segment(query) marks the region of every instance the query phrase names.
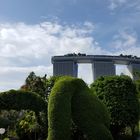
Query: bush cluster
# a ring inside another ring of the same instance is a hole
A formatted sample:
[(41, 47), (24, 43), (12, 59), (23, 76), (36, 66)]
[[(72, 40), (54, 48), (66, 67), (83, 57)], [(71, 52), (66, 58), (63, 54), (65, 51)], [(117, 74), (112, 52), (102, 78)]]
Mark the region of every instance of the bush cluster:
[(8, 110), (13, 109), (18, 110), (20, 111), (21, 109), (25, 110), (30, 109), (28, 110), (32, 110), (36, 112), (42, 111), (46, 111), (47, 105), (46, 103), (41, 97), (34, 93), (20, 90), (16, 91), (17, 90), (11, 90), (6, 92), (0, 93), (0, 110), (4, 110), (4, 109)]

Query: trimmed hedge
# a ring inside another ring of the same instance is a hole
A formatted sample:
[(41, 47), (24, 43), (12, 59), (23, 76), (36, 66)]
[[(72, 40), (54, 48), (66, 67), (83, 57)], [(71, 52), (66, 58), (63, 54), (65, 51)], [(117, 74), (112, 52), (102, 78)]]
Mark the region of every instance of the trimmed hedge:
[(30, 92), (28, 92), (20, 90), (16, 91), (17, 90), (12, 90), (5, 92), (1, 92), (0, 95), (0, 110), (5, 110), (3, 109), (8, 110), (13, 109), (17, 110), (17, 111), (22, 109), (25, 110), (27, 109), (30, 110), (37, 112), (42, 111), (46, 111), (47, 109), (47, 104), (41, 97), (34, 93)]
[(90, 90), (84, 82), (80, 79), (68, 77), (64, 77), (59, 79), (54, 86), (51, 93), (49, 98), (48, 111), (48, 140), (70, 140), (70, 137), (71, 119), (73, 119), (74, 123), (81, 129), (86, 136), (88, 140), (112, 140), (112, 137), (109, 130), (110, 118), (107, 111), (106, 107), (97, 99), (97, 97), (92, 94)]

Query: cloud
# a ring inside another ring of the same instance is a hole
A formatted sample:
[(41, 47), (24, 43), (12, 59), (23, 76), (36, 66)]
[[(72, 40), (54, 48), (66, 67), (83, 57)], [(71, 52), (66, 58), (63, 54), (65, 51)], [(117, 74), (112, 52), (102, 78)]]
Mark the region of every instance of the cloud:
[[(17, 89), (24, 84), (25, 79), (30, 72), (33, 71), (38, 75), (42, 75), (47, 74), (48, 76), (52, 75), (52, 71), (51, 57), (55, 55), (63, 55), (69, 53), (85, 53), (94, 55), (95, 54), (100, 54), (98, 55), (104, 54), (117, 55), (122, 53), (125, 54), (131, 54), (139, 56), (140, 51), (138, 38), (136, 33), (132, 31), (124, 30), (115, 35), (114, 36), (112, 41), (110, 41), (111, 50), (106, 50), (101, 47), (99, 42), (97, 42), (93, 36), (93, 33), (96, 27), (92, 22), (86, 22), (82, 24), (78, 24), (72, 25), (62, 24), (55, 22), (44, 22), (42, 23), (33, 25), (29, 25), (24, 23), (10, 23), (0, 24), (0, 91), (12, 89)], [(79, 77), (87, 81), (85, 82), (92, 83), (92, 78), (91, 65), (79, 65)], [(118, 73), (124, 72), (121, 67)]]
[(121, 6), (127, 2), (129, 0), (109, 0), (110, 4), (109, 5), (109, 9), (112, 10), (116, 9), (116, 8)]
[[(138, 39), (138, 36), (136, 32), (132, 30), (130, 30), (127, 28), (121, 30), (116, 34), (114, 35), (112, 40), (110, 41), (110, 45), (109, 45), (112, 52), (112, 55), (118, 55), (122, 54), (127, 55), (131, 55), (140, 57), (140, 45), (139, 45), (140, 43)], [(119, 74), (123, 73), (129, 75), (131, 78), (132, 76), (127, 67), (127, 65), (116, 65), (116, 73)]]
[(131, 31), (124, 29), (125, 30), (121, 30), (118, 34), (114, 35), (112, 42), (110, 43), (110, 47), (114, 49), (115, 54), (119, 55), (120, 54), (133, 55), (140, 56), (139, 53), (140, 55), (140, 47), (139, 45), (140, 43), (138, 39), (137, 34), (135, 31)]
[(4, 90), (14, 88), (19, 88), (23, 83), (29, 72), (34, 71), (40, 74), (45, 74), (52, 75), (52, 70), (51, 57), (55, 55), (63, 55), (69, 53), (75, 53), (100, 54), (107, 54), (108, 52), (104, 50), (100, 47), (98, 42), (93, 38), (91, 34), (93, 33), (95, 26), (91, 22), (86, 22), (82, 24), (72, 25), (62, 24), (55, 22), (44, 22), (39, 24), (34, 25), (30, 25), (23, 23), (8, 23), (0, 24), (0, 78), (0, 90)]
[(138, 42), (136, 33), (134, 32), (132, 32), (130, 33), (124, 30), (125, 31), (120, 31), (118, 34), (114, 35), (113, 40), (112, 46), (114, 46), (114, 48), (119, 49), (127, 49), (131, 47), (132, 49), (132, 47), (136, 47)]
[(140, 10), (140, 0), (132, 0), (134, 1), (130, 0), (109, 0), (109, 4), (108, 8), (111, 10), (114, 10), (118, 8), (126, 9), (129, 10), (127, 9), (132, 9), (138, 11), (136, 10)]
[(92, 50), (93, 52), (93, 49), (95, 54), (97, 49), (97, 52), (99, 47), (97, 44), (98, 44), (89, 34), (93, 31), (93, 27), (94, 27), (91, 23), (85, 22), (86, 23), (80, 26), (72, 25), (71, 26), (65, 25), (61, 25), (57, 23), (47, 22), (43, 22), (45, 23), (41, 23), (38, 25), (27, 25), (23, 23), (11, 24), (1, 24), (0, 27), (0, 58), (10, 60), (11, 58), (10, 64), (16, 65), (17, 61), (13, 59), (18, 57), (18, 61), (21, 62), (21, 65), (27, 65), (32, 64), (32, 63), (35, 59), (37, 63), (40, 64), (40, 60), (44, 59), (45, 57), (49, 58), (53, 55), (55, 55), (73, 52), (79, 52), (79, 51), (88, 53)]
[(30, 72), (33, 71), (38, 75), (42, 75), (43, 76), (46, 72), (48, 75), (52, 75), (52, 66), (45, 67), (45, 66), (28, 67), (20, 67), (16, 66), (18, 67), (0, 67), (0, 91), (2, 91), (12, 89), (16, 89), (14, 88), (19, 89), (24, 83), (25, 79)]

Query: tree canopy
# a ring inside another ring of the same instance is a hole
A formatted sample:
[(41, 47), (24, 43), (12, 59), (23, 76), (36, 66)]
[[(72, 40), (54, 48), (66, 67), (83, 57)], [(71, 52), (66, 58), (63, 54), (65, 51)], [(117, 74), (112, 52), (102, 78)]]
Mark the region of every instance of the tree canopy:
[(111, 126), (117, 130), (120, 131), (120, 129), (124, 128), (128, 126), (130, 127), (134, 127), (134, 125), (136, 125), (139, 119), (139, 103), (138, 101), (136, 87), (134, 83), (130, 77), (122, 75), (123, 76), (107, 76), (101, 77), (91, 84), (91, 88), (100, 100), (106, 105), (108, 109), (111, 114)]
[(47, 83), (48, 81), (46, 77), (47, 76), (46, 74), (42, 77), (38, 76), (33, 72), (31, 72), (27, 77), (25, 81), (25, 84), (21, 86), (21, 89), (25, 91), (29, 91), (34, 92), (38, 94), (43, 98), (47, 98), (48, 92), (48, 87)]

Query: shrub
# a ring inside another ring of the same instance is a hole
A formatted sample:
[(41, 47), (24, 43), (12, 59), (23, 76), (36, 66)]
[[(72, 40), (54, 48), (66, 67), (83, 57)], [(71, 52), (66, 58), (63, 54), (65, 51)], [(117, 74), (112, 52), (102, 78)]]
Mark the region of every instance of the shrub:
[(65, 140), (65, 139), (69, 140), (70, 138), (71, 119), (73, 119), (74, 123), (79, 127), (79, 129), (83, 131), (83, 132), (89, 140), (110, 140), (112, 139), (109, 129), (108, 131), (109, 123), (109, 116), (107, 111), (105, 107), (97, 98), (97, 97), (92, 94), (91, 94), (90, 90), (82, 80), (74, 78), (68, 77), (63, 77), (58, 80), (54, 86), (50, 95), (48, 107), (48, 127), (49, 125), (48, 132), (48, 140)]
[(112, 132), (115, 136), (119, 132), (126, 127), (131, 127), (132, 131), (134, 130), (134, 126), (138, 123), (139, 109), (139, 105), (138, 100), (136, 94), (137, 94), (135, 85), (129, 76), (106, 76), (105, 77), (101, 77), (98, 79), (92, 84), (91, 83), (91, 88), (100, 100), (106, 105), (108, 109), (111, 114), (111, 124)]
[[(15, 90), (11, 90), (6, 92), (0, 93), (0, 110), (9, 110), (13, 109), (18, 111), (23, 110), (31, 110), (35, 112), (35, 115), (29, 116), (32, 117), (36, 117), (38, 124), (40, 124), (40, 128), (44, 130), (44, 127), (46, 131), (45, 133), (47, 133), (47, 102), (40, 96), (35, 93), (25, 91), (21, 90), (17, 91)], [(32, 126), (33, 124), (36, 125), (36, 123), (29, 124), (32, 122), (29, 122), (25, 121), (28, 123), (28, 126)], [(40, 119), (40, 111), (41, 113), (42, 111), (43, 115), (42, 114)], [(20, 128), (19, 126), (19, 130), (21, 130)], [(44, 133), (42, 133), (45, 137)], [(25, 127), (24, 128), (26, 131)]]
[(0, 110), (6, 109), (7, 110), (13, 109), (17, 110), (21, 110), (21, 109), (25, 110), (27, 109), (32, 110), (36, 112), (42, 111), (46, 111), (47, 105), (47, 104), (40, 96), (36, 94), (31, 92), (23, 91), (19, 90), (19, 91), (14, 90), (10, 90), (10, 91), (0, 93)]

